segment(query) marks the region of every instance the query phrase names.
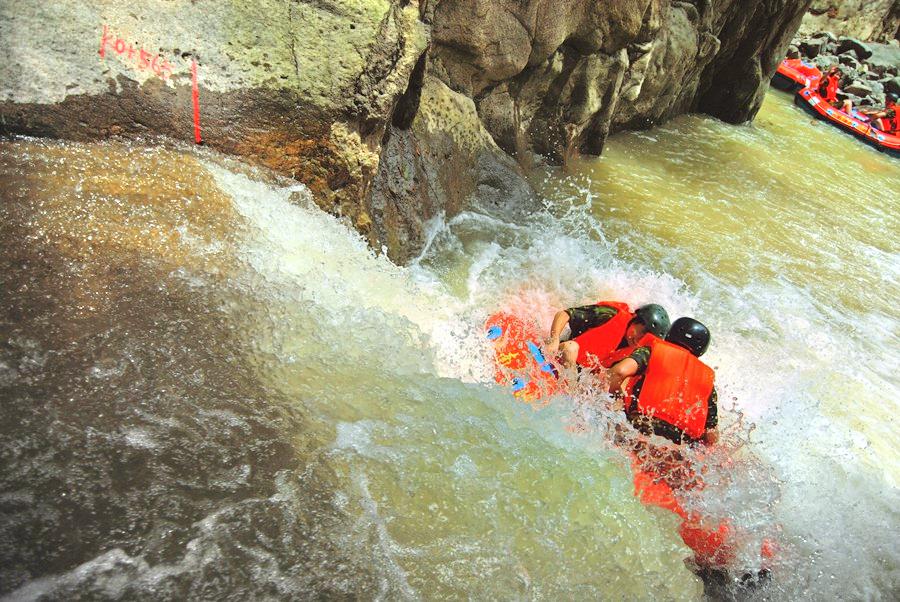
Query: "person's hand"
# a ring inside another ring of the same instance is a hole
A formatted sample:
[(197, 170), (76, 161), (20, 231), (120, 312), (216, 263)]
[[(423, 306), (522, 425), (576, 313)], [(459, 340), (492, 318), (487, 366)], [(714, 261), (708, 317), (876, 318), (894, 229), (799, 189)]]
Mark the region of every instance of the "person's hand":
[(548, 338), (545, 343), (544, 350), (546, 359), (552, 359), (556, 357), (559, 351), (560, 342), (558, 338)]
[(705, 445), (710, 446), (714, 445), (718, 442), (719, 438), (718, 430), (715, 428), (706, 431), (703, 436), (701, 440)]

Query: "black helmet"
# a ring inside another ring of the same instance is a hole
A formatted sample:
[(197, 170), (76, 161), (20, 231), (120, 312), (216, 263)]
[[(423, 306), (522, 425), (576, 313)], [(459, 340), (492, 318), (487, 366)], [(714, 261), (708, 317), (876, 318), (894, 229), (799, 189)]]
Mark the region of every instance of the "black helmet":
[(708, 347), (710, 342), (711, 336), (707, 327), (698, 321), (687, 317), (683, 317), (676, 320), (672, 325), (666, 338), (666, 341), (684, 347), (697, 357), (703, 356)]
[(886, 96), (886, 100), (890, 101), (891, 102), (896, 103), (898, 99), (898, 95), (895, 93), (888, 93)]
[(648, 304), (638, 308), (635, 312), (635, 319), (644, 325), (649, 332), (661, 338), (665, 337), (670, 327), (670, 319), (665, 309), (661, 306), (657, 304)]

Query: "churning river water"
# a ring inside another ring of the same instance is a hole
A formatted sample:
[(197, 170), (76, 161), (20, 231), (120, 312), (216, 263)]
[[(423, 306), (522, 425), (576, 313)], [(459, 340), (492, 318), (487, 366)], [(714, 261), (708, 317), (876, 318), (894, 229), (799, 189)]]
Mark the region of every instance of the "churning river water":
[[(804, 116), (785, 95), (771, 93), (754, 125), (734, 127), (704, 117), (684, 117), (658, 129), (613, 137), (603, 156), (534, 175), (545, 209), (516, 219), (476, 209), (434, 223), (429, 246), (411, 266), (400, 268), (370, 251), (354, 231), (314, 207), (307, 190), (206, 152), (125, 143), (81, 144), (20, 140), (0, 142), (0, 595), (9, 599), (361, 599), (694, 600), (703, 598), (894, 600), (900, 591), (898, 423), (900, 356), (900, 163)], [(710, 326), (714, 339), (706, 360), (717, 370), (723, 442), (704, 467), (708, 487), (695, 504), (736, 524), (742, 537), (735, 572), (755, 568), (761, 538), (778, 541), (770, 581), (752, 590), (731, 586), (704, 594), (703, 582), (688, 568), (674, 515), (635, 500), (629, 463), (609, 435), (623, 420), (606, 403), (573, 392), (539, 409), (515, 401), (492, 381), (483, 319), (498, 308), (528, 313), (545, 328), (556, 309), (601, 299), (663, 303), (673, 317), (690, 314)]]

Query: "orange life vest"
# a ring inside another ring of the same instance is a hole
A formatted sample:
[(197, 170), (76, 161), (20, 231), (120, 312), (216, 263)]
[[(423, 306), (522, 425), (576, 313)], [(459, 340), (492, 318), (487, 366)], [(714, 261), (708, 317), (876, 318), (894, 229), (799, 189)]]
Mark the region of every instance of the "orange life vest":
[(900, 110), (896, 104), (886, 107), (886, 109), (895, 111), (893, 118), (884, 117), (877, 119), (874, 125), (883, 132), (895, 134), (900, 130)]
[(626, 303), (600, 301), (597, 305), (614, 308), (618, 310), (616, 315), (600, 326), (590, 329), (573, 339), (579, 346), (578, 354), (576, 361), (579, 365), (590, 368), (596, 368), (600, 366), (600, 362), (618, 347), (626, 332), (628, 325), (635, 316)]
[[(655, 338), (650, 343), (651, 352), (649, 362), (643, 379), (633, 379), (626, 387), (625, 408), (635, 408), (638, 413), (672, 425), (691, 439), (698, 440), (705, 434), (708, 409), (707, 403), (714, 386), (714, 371), (681, 346)], [(634, 392), (636, 382), (642, 382), (635, 405)]]
[(825, 75), (820, 82), (818, 90), (819, 93), (826, 102), (833, 103), (837, 101), (837, 95), (836, 95), (839, 85), (839, 81), (836, 75)]

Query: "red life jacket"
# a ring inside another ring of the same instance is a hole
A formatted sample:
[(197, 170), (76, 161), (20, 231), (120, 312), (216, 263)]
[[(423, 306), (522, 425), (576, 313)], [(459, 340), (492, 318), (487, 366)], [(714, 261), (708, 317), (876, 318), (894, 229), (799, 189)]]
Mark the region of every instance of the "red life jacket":
[(836, 75), (825, 75), (820, 82), (818, 90), (819, 93), (826, 102), (833, 103), (837, 101), (837, 95), (836, 95), (839, 85), (839, 81)]
[(671, 425), (692, 439), (700, 439), (704, 434), (708, 408), (707, 402), (714, 386), (714, 371), (681, 346), (655, 338), (650, 343), (651, 353), (648, 365), (643, 379), (632, 379), (626, 387), (625, 408), (634, 407), (634, 389), (637, 382), (642, 383), (636, 404), (636, 412)]
[(887, 117), (877, 119), (874, 125), (883, 132), (894, 134), (900, 131), (900, 110), (895, 103), (894, 105), (885, 107), (894, 111), (894, 115), (892, 119)]
[(600, 366), (600, 361), (616, 349), (624, 336), (628, 325), (635, 316), (626, 303), (600, 301), (597, 305), (614, 308), (618, 310), (616, 315), (602, 325), (590, 329), (573, 339), (579, 346), (578, 354), (576, 361), (579, 365), (590, 368), (596, 368)]

